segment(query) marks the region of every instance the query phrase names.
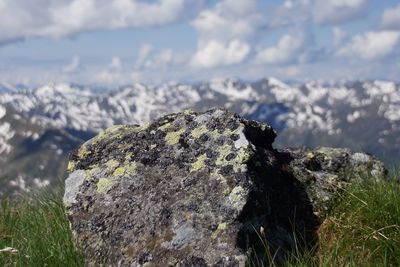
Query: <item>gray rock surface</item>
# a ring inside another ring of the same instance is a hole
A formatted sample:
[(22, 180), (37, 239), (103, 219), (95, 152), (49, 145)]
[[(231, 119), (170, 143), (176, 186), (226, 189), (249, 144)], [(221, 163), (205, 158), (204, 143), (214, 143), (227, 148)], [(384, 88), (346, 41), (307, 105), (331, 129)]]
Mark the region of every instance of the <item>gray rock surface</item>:
[(314, 212), (321, 216), (328, 211), (341, 190), (351, 183), (359, 182), (366, 178), (381, 179), (388, 174), (382, 163), (372, 156), (364, 153), (354, 152), (345, 148), (338, 148), (320, 147), (312, 150), (307, 148), (285, 149), (278, 151), (282, 162), (286, 162), (290, 171), (296, 179), (302, 183), (313, 206)]
[[(355, 178), (368, 174), (379, 176), (384, 173), (383, 165), (370, 156), (341, 149), (322, 148), (315, 151), (301, 149), (273, 150), (272, 145), (276, 134), (270, 125), (246, 120), (224, 109), (216, 109), (201, 113), (189, 111), (165, 116), (142, 126), (114, 126), (89, 141), (71, 155), (68, 167), (70, 174), (66, 182), (64, 202), (74, 235), (87, 256), (88, 265), (137, 266), (244, 266), (246, 261), (255, 256), (262, 260), (266, 254), (262, 239), (267, 241), (273, 254), (278, 249), (276, 261), (283, 262), (287, 252), (294, 248), (294, 233), (301, 249), (313, 245), (316, 239), (316, 230), (319, 224), (318, 214), (328, 209), (339, 188)], [(353, 176), (346, 175), (353, 171), (357, 174)]]

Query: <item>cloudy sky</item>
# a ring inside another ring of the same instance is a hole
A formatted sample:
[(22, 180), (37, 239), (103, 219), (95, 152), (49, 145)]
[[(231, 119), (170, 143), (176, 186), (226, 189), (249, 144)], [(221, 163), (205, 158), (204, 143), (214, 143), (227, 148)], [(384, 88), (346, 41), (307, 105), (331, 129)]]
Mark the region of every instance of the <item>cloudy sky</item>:
[(286, 81), (360, 79), (378, 79), (400, 80), (400, 2), (396, 0), (177, 0), (39, 0), (32, 1), (20, 0), (0, 0), (0, 81), (33, 85), (51, 82), (67, 82), (111, 86), (137, 82), (142, 82), (155, 84), (171, 80), (188, 82), (212, 79), (216, 77), (233, 77), (250, 80), (273, 76)]

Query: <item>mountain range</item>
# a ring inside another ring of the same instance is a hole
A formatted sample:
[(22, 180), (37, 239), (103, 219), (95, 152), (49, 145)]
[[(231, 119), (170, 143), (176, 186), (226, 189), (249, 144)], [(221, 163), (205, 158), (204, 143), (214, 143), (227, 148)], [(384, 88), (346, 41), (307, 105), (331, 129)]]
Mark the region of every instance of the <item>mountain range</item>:
[(299, 84), (287, 84), (272, 77), (252, 82), (230, 79), (216, 79), (209, 81), (190, 84), (168, 83), (157, 86), (149, 86), (142, 84), (127, 85), (116, 89), (103, 90), (76, 85), (59, 83), (47, 85), (32, 89), (25, 86), (0, 83), (0, 194), (10, 194), (48, 186), (53, 189), (64, 179), (68, 154), (82, 143), (101, 131), (113, 125), (124, 124), (141, 124), (161, 115), (180, 111), (188, 108), (199, 111), (218, 106), (223, 106), (248, 118), (270, 123), (278, 133), (274, 147), (314, 147), (321, 146), (348, 147), (356, 151), (364, 151), (374, 155), (389, 165), (396, 165), (400, 158), (400, 86), (397, 82), (375, 80), (332, 83), (326, 83), (311, 81)]

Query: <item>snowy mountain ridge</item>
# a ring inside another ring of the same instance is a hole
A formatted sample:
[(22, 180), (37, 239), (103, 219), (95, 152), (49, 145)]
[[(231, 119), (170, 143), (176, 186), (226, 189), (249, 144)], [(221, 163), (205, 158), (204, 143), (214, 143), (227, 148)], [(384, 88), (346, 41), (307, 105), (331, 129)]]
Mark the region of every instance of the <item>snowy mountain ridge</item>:
[[(315, 81), (310, 81), (300, 85), (289, 85), (272, 77), (254, 82), (245, 82), (229, 79), (217, 79), (202, 83), (192, 84), (169, 83), (158, 86), (147, 86), (143, 84), (135, 84), (108, 91), (99, 91), (90, 88), (60, 83), (47, 85), (34, 89), (18, 88), (7, 85), (7, 89), (0, 90), (0, 185), (22, 184), (14, 179), (25, 179), (27, 184), (43, 184), (36, 179), (48, 179), (53, 176), (62, 176), (65, 160), (69, 151), (98, 132), (115, 124), (141, 124), (160, 115), (186, 109), (203, 110), (217, 106), (224, 106), (246, 117), (271, 123), (279, 132), (276, 146), (345, 146), (375, 154), (385, 160), (393, 158), (399, 159), (400, 139), (400, 85), (390, 81), (360, 81), (325, 85)], [(53, 160), (53, 166), (49, 169), (49, 157)]]

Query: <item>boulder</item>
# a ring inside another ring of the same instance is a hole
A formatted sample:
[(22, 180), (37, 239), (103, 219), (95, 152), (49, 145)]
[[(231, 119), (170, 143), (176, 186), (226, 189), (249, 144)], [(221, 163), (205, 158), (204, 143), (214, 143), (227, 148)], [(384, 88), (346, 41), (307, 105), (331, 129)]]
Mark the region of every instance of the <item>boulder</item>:
[(367, 178), (371, 178), (377, 180), (387, 176), (387, 171), (382, 163), (372, 156), (364, 153), (354, 152), (346, 148), (319, 147), (312, 150), (308, 148), (296, 148), (279, 150), (280, 158), (282, 162), (286, 162), (290, 172), (304, 187), (313, 206), (314, 213), (321, 217), (328, 212), (334, 203), (338, 193), (351, 183), (359, 182)]
[(110, 128), (84, 144), (71, 155), (68, 166), (69, 176), (66, 180), (64, 202), (74, 235), (86, 255), (87, 265), (136, 266), (242, 266), (256, 257), (261, 261), (267, 261), (267, 255), (275, 255), (276, 262), (283, 262), (292, 249), (303, 249), (314, 245), (321, 211), (326, 211), (340, 188), (366, 174), (381, 177), (384, 172), (383, 165), (371, 156), (343, 149), (321, 148), (316, 150), (298, 149), (275, 150), (271, 147), (276, 134), (270, 125), (245, 119), (224, 109), (214, 109), (201, 113), (189, 111), (164, 116), (145, 125), (117, 126)]

